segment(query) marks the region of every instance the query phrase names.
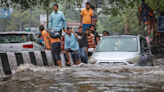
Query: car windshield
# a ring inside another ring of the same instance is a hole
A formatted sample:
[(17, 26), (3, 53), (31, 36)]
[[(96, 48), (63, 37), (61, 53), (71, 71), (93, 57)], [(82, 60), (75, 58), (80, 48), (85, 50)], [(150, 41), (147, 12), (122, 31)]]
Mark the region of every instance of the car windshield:
[(27, 34), (0, 34), (0, 43), (23, 43), (28, 41), (27, 38)]
[(137, 38), (135, 37), (112, 37), (114, 38), (111, 37), (109, 38), (105, 38), (101, 41), (96, 49), (97, 52), (103, 52), (118, 51), (116, 52), (120, 51), (123, 52), (121, 51), (125, 52), (123, 51), (128, 52), (136, 52), (137, 50), (137, 46), (138, 48), (137, 43)]

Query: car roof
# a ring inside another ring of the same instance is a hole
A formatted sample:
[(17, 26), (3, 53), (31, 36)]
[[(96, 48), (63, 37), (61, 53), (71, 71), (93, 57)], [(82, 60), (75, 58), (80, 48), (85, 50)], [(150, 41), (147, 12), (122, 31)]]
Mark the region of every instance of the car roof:
[(36, 34), (34, 32), (22, 31), (9, 31), (7, 32), (0, 32), (0, 34), (6, 34), (10, 33), (13, 34), (11, 33), (15, 34), (13, 33), (20, 34)]
[(138, 37), (139, 35), (138, 36), (134, 35), (114, 35), (110, 36), (104, 36), (104, 38), (117, 37)]

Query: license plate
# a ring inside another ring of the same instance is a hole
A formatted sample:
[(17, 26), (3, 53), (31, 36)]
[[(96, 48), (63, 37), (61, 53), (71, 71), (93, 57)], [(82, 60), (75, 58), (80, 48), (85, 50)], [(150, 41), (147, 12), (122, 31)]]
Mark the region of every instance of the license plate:
[(114, 65), (124, 65), (124, 63), (120, 62), (102, 62), (99, 64), (103, 64)]

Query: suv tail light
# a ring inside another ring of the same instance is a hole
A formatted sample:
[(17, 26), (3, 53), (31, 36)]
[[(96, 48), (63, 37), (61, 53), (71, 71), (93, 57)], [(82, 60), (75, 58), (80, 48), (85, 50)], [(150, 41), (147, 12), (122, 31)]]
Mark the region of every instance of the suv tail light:
[(23, 45), (23, 48), (33, 48), (33, 44), (29, 44), (27, 45)]

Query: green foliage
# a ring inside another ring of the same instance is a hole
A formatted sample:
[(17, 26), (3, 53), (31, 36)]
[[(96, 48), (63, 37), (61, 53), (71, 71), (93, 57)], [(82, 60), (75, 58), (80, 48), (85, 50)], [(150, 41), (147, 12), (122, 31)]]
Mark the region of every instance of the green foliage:
[(128, 30), (130, 34), (136, 34), (134, 35), (140, 34), (144, 35), (145, 34), (144, 25), (139, 26), (139, 20), (137, 16), (137, 7), (136, 7), (132, 9), (129, 8), (123, 11), (126, 12), (121, 14), (122, 15), (114, 16), (110, 16), (108, 21), (106, 21), (106, 25), (103, 26), (110, 31), (113, 31), (114, 33), (125, 34), (125, 23), (128, 23)]
[[(9, 24), (6, 28), (6, 31), (10, 31), (15, 30), (15, 31), (19, 29), (19, 25), (20, 21), (19, 23), (20, 13), (19, 12), (17, 13), (18, 12), (11, 14), (11, 19), (10, 26)], [(30, 17), (30, 13), (27, 11), (26, 11), (21, 14), (22, 16), (22, 21), (21, 19), (22, 25), (22, 27), (25, 28), (29, 26), (29, 22), (30, 20), (29, 21)], [(40, 24), (41, 23), (37, 20), (33, 18), (32, 19), (32, 26), (34, 27), (38, 27)]]
[(96, 30), (98, 33), (102, 33), (105, 29), (102, 24), (100, 20), (98, 20), (97, 23), (98, 27), (97, 25), (97, 30)]
[(163, 9), (164, 5), (164, 0), (146, 0), (146, 2), (150, 8), (151, 7), (153, 10), (160, 11), (164, 11)]

